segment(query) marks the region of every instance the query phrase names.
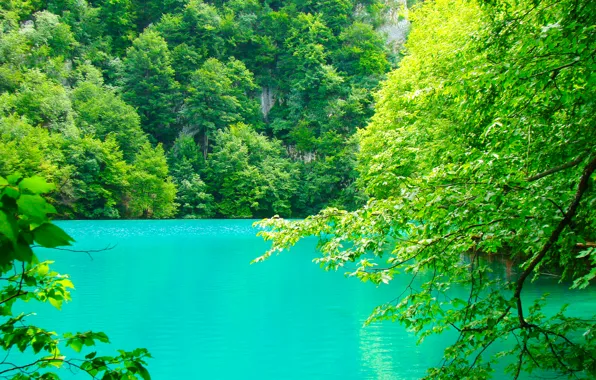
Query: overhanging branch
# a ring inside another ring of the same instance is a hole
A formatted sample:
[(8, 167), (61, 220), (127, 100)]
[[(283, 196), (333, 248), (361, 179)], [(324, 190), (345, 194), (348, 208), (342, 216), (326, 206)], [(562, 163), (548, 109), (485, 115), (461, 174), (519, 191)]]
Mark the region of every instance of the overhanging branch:
[(574, 198), (563, 218), (551, 234), (548, 240), (537, 255), (533, 259), (528, 266), (522, 273), (516, 283), (515, 292), (513, 297), (517, 303), (517, 307), (518, 315), (521, 326), (526, 326), (528, 323), (524, 320), (521, 297), (521, 294), (524, 283), (527, 278), (541, 262), (549, 251), (558, 240), (560, 235), (569, 224), (576, 213), (583, 196), (587, 190), (589, 185), (589, 179), (596, 169), (596, 158), (593, 158), (584, 169)]
[(556, 167), (530, 177), (526, 178), (526, 182), (532, 182), (558, 172), (578, 165), (584, 160), (588, 153), (587, 152), (582, 154), (572, 161), (566, 163)]

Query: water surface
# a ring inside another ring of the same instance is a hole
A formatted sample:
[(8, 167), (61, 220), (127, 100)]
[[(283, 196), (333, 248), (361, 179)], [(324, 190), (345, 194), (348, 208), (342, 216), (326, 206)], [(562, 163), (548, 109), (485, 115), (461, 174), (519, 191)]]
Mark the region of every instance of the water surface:
[[(92, 259), (87, 254), (44, 250), (39, 253), (42, 259), (55, 259), (54, 269), (70, 275), (76, 287), (72, 294), (73, 300), (58, 311), (44, 304), (36, 317), (29, 321), (59, 332), (96, 330), (108, 333), (113, 345), (101, 348), (102, 353), (113, 353), (116, 348), (131, 349), (144, 346), (152, 352), (149, 369), (154, 379), (415, 379), (425, 375), (426, 367), (439, 365), (448, 336), (433, 337), (417, 347), (415, 337), (398, 324), (380, 323), (364, 328), (362, 324), (375, 306), (394, 298), (402, 291), (409, 278), (396, 279), (388, 286), (377, 287), (336, 273), (325, 272), (310, 261), (317, 255), (313, 240), (303, 242), (289, 252), (259, 264), (250, 265), (250, 261), (264, 252), (268, 245), (257, 237), (251, 221), (209, 220), (171, 221), (74, 221), (58, 223), (77, 240), (75, 249), (96, 249), (115, 245), (114, 249), (92, 254)], [(530, 296), (550, 292), (559, 303), (568, 302), (585, 311), (596, 311), (594, 292), (574, 292), (556, 283), (556, 279), (546, 279), (523, 290)], [(75, 374), (70, 378), (86, 378), (81, 374)]]

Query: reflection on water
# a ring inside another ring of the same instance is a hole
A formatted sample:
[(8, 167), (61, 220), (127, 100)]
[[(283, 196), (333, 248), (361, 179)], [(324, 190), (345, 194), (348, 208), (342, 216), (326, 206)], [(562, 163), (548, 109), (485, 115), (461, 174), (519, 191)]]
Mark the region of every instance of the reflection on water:
[[(217, 379), (417, 379), (424, 375), (426, 368), (440, 364), (443, 349), (454, 334), (429, 338), (418, 347), (415, 337), (398, 324), (379, 323), (363, 328), (363, 323), (375, 306), (395, 298), (409, 282), (409, 277), (397, 278), (388, 286), (377, 287), (344, 277), (342, 273), (326, 273), (310, 261), (316, 256), (314, 240), (304, 242), (287, 253), (255, 265), (249, 265), (250, 261), (264, 252), (268, 246), (257, 237), (250, 221), (209, 220), (200, 221), (81, 221), (60, 223), (77, 241), (77, 249), (95, 249), (115, 244), (115, 249), (94, 254), (92, 260), (84, 254), (40, 250), (40, 257), (57, 260), (54, 269), (70, 275), (76, 287), (72, 302), (64, 306), (61, 312), (44, 305), (37, 310), (38, 316), (32, 322), (59, 332), (95, 330), (107, 332), (113, 344), (100, 350), (107, 353), (116, 348), (147, 347), (154, 356), (149, 368), (154, 379), (212, 378)], [(556, 301), (552, 305), (570, 302), (588, 312), (595, 312), (595, 293), (571, 291), (557, 284), (557, 279), (547, 278), (523, 289), (525, 297), (535, 297), (548, 291)], [(76, 374), (70, 378), (82, 378)]]

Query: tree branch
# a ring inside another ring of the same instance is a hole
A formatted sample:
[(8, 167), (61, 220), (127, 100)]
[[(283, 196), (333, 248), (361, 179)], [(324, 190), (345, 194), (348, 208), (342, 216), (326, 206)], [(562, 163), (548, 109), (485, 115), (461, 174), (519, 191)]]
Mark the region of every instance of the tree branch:
[(547, 176), (569, 168), (579, 165), (589, 153), (585, 152), (572, 161), (566, 163), (556, 167), (530, 177), (526, 178), (526, 182), (532, 182)]
[(523, 327), (527, 325), (523, 315), (522, 303), (521, 298), (521, 294), (524, 283), (527, 278), (544, 258), (548, 252), (557, 241), (560, 235), (569, 224), (576, 213), (582, 198), (584, 194), (587, 190), (589, 185), (589, 179), (596, 169), (596, 158), (593, 158), (584, 169), (574, 198), (563, 218), (551, 234), (549, 239), (523, 272), (517, 281), (515, 291), (513, 298), (517, 301), (518, 315), (521, 327)]

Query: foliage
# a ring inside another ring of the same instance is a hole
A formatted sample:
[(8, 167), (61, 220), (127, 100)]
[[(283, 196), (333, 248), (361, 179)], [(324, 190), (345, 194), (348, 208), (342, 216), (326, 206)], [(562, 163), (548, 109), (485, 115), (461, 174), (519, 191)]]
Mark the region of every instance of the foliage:
[(62, 202), (71, 207), (74, 214), (81, 218), (118, 218), (122, 210), (119, 203), (126, 192), (128, 187), (127, 178), (129, 167), (126, 163), (114, 137), (110, 135), (104, 142), (87, 136), (81, 139), (65, 141), (66, 149), (66, 157), (65, 164), (73, 168), (72, 173), (62, 188)]
[(27, 123), (24, 119), (14, 114), (0, 119), (0, 157), (4, 158), (0, 162), (0, 175), (5, 177), (13, 173), (19, 172), (27, 176), (39, 175), (60, 184), (69, 169), (58, 165), (63, 162), (64, 158), (61, 148), (64, 143), (63, 136), (56, 134), (52, 134), (45, 129), (36, 128)]
[[(378, 28), (383, 22), (384, 2), (373, 0), (359, 2), (348, 0), (259, 2), (255, 0), (207, 2), (196, 0), (139, 1), (135, 0), (9, 0), (0, 3), (0, 118), (48, 130), (51, 140), (65, 140), (49, 149), (41, 147), (35, 155), (45, 169), (24, 168), (24, 172), (56, 178), (60, 186), (52, 195), (61, 217), (86, 218), (144, 217), (149, 207), (142, 191), (131, 188), (130, 177), (142, 184), (135, 159), (148, 141), (155, 147), (161, 143), (168, 158), (174, 156), (175, 143), (180, 136), (191, 136), (201, 148), (203, 162), (199, 165), (169, 159), (169, 168), (179, 189), (177, 196), (181, 209), (163, 215), (206, 217), (219, 207), (213, 204), (230, 197), (230, 190), (217, 187), (230, 180), (209, 181), (207, 172), (216, 134), (239, 122), (285, 146), (263, 163), (263, 172), (273, 175), (288, 155), (298, 169), (291, 176), (303, 193), (278, 202), (276, 207), (264, 206), (260, 200), (264, 193), (257, 189), (243, 191), (253, 204), (262, 204), (249, 213), (243, 203), (222, 205), (226, 215), (273, 215), (277, 209), (285, 215), (306, 215), (330, 204), (354, 206), (360, 197), (352, 185), (354, 177), (351, 139), (357, 129), (365, 126), (373, 113), (372, 93), (395, 60)], [(90, 161), (109, 162), (125, 161), (117, 181), (110, 175), (91, 177), (82, 161), (67, 155), (82, 152), (100, 157)], [(2, 160), (12, 167), (26, 166), (15, 162), (32, 153), (34, 149), (20, 143), (14, 134), (4, 134)], [(7, 145), (27, 151), (10, 158), (5, 154)], [(120, 158), (111, 160), (109, 154), (98, 153), (108, 144)], [(51, 166), (59, 170), (55, 175), (46, 169)], [(166, 175), (160, 186), (168, 187)], [(82, 200), (88, 191), (91, 199)]]
[(207, 186), (203, 181), (199, 173), (205, 173), (205, 161), (199, 148), (192, 137), (185, 135), (181, 135), (176, 141), (170, 152), (168, 160), (174, 182), (178, 190), (176, 198), (179, 207), (177, 216), (185, 218), (207, 218), (212, 217), (215, 213), (215, 207), (213, 195), (208, 192)]
[(127, 104), (116, 94), (112, 91), (102, 88), (101, 84), (85, 81), (78, 84), (72, 93), (73, 107), (76, 113), (75, 122), (83, 133), (105, 140), (108, 135), (113, 135), (128, 162), (132, 161), (135, 154), (148, 139), (140, 127), (140, 119), (134, 108)]
[(132, 196), (127, 206), (129, 215), (136, 218), (143, 216), (145, 218), (168, 218), (173, 216), (176, 210), (176, 206), (174, 202), (176, 194), (176, 186), (173, 184), (168, 172), (168, 167), (163, 148), (161, 144), (154, 148), (147, 142), (142, 147), (136, 156), (131, 173), (128, 179)]
[(174, 80), (174, 71), (171, 66), (171, 57), (165, 40), (156, 32), (152, 30), (147, 30), (134, 41), (132, 46), (127, 51), (127, 55), (124, 61), (123, 87), (124, 93), (124, 99), (136, 108), (141, 118), (143, 127), (156, 141), (160, 141), (170, 145), (177, 135), (175, 123), (175, 112), (178, 83)]
[[(202, 180), (198, 174), (192, 172), (190, 166), (186, 165), (179, 168), (179, 174), (182, 179), (175, 182), (178, 192), (177, 191), (176, 201), (179, 205), (178, 215), (184, 218), (209, 218), (215, 215), (214, 196), (208, 193), (207, 185)], [(183, 176), (181, 174), (185, 172), (189, 174)]]
[[(18, 302), (47, 302), (59, 309), (70, 300), (70, 289), (75, 287), (68, 277), (51, 270), (51, 261), (40, 262), (31, 248), (38, 247), (52, 248), (70, 246), (74, 239), (50, 221), (50, 216), (56, 213), (56, 209), (41, 196), (55, 188), (39, 176), (23, 178), (16, 173), (5, 178), (0, 176), (0, 268), (3, 284), (0, 290), (0, 347), (7, 353), (0, 364), (0, 374), (10, 379), (58, 379), (60, 370), (79, 370), (92, 378), (115, 379), (151, 379), (145, 365), (150, 355), (146, 349), (136, 349), (129, 352), (120, 350), (118, 356), (97, 356), (97, 352), (90, 352), (82, 358), (77, 358), (71, 350), (80, 353), (84, 347), (93, 347), (98, 343), (110, 343), (106, 333), (91, 331), (65, 334), (60, 336), (54, 332), (29, 324), (36, 313), (13, 314), (13, 308)], [(14, 355), (17, 349), (20, 353), (31, 352), (31, 359), (25, 362)]]
[(252, 74), (246, 68), (242, 62), (232, 59), (226, 64), (221, 62), (214, 58), (210, 58), (195, 72), (191, 76), (189, 95), (185, 102), (185, 115), (189, 122), (187, 133), (193, 134), (200, 134), (203, 147), (204, 156), (206, 159), (209, 148), (209, 136), (228, 125), (253, 119), (258, 112), (258, 107), (255, 102), (247, 97), (247, 93), (255, 88), (252, 78)]
[(246, 218), (265, 215), (278, 214), (289, 216), (291, 211), (290, 201), (295, 191), (295, 180), (296, 172), (294, 166), (288, 159), (280, 157), (283, 149), (281, 145), (253, 131), (247, 126), (243, 124), (233, 125), (228, 132), (220, 131), (215, 136), (214, 150), (208, 163), (209, 167), (208, 184), (211, 188), (219, 188), (217, 200), (218, 213), (223, 216), (235, 218), (241, 217)]
[[(422, 3), (412, 15), (414, 28), (406, 45), (407, 54), (382, 87), (371, 124), (360, 133), (359, 186), (372, 198), (354, 213), (332, 208), (298, 222), (276, 218), (261, 222), (263, 237), (274, 245), (259, 261), (290, 247), (305, 236), (318, 236), (321, 255), (315, 260), (328, 270), (345, 268), (351, 276), (378, 284), (388, 283), (397, 275), (421, 279), (421, 285), (410, 285), (398, 299), (376, 308), (368, 321), (396, 320), (423, 339), (431, 334), (455, 331), (458, 337), (445, 351), (442, 365), (429, 369), (428, 378), (487, 378), (494, 374), (496, 362), (507, 363), (507, 375), (517, 379), (521, 372), (547, 372), (571, 378), (593, 378), (596, 374), (594, 317), (580, 316), (565, 307), (551, 316), (542, 310), (547, 298), (532, 300), (523, 296), (524, 283), (544, 271), (559, 271), (562, 281), (574, 281), (574, 287), (587, 287), (596, 275), (593, 245), (596, 238), (593, 206), (596, 201), (594, 188), (595, 154), (595, 28), (596, 5), (590, 1), (507, 1), (478, 3), (460, 0), (439, 0)], [(493, 254), (502, 254), (517, 262), (519, 273), (513, 278), (497, 278), (481, 257)], [(468, 297), (456, 297), (451, 291), (455, 286), (469, 289)], [(494, 353), (495, 342), (509, 342)]]
[(45, 128), (52, 131), (59, 131), (69, 135), (76, 135), (77, 131), (74, 125), (72, 105), (64, 88), (50, 79), (45, 75), (37, 70), (26, 73), (18, 89), (12, 94), (5, 94), (4, 98), (6, 111), (10, 112), (14, 112), (26, 118), (33, 125)]

